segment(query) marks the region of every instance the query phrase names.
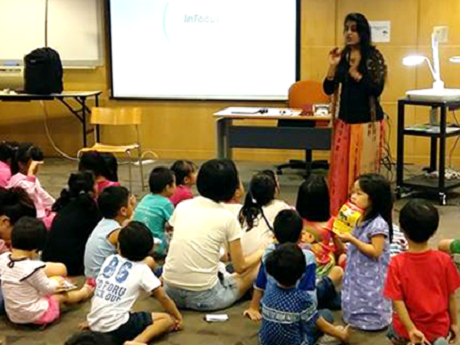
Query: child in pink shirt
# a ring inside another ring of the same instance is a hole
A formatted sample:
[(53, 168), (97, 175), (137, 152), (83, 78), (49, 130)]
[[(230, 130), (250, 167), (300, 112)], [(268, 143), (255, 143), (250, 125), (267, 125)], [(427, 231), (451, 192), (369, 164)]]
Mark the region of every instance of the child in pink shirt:
[(16, 155), (12, 163), (12, 172), (13, 174), (6, 188), (21, 187), (27, 192), (34, 203), (37, 211), (37, 217), (43, 221), (47, 229), (49, 229), (56, 214), (52, 210), (55, 199), (47, 192), (42, 187), (37, 177), (38, 169), (39, 165), (43, 164), (43, 153), (40, 148), (36, 147), (31, 143), (21, 143), (18, 147)]
[(117, 162), (115, 157), (111, 154), (107, 153), (103, 153), (96, 151), (84, 152), (80, 159), (78, 170), (81, 171), (90, 171), (94, 174), (96, 182), (96, 194), (98, 195), (106, 188), (114, 186), (120, 186), (120, 183), (118, 182), (117, 169)]
[(196, 164), (190, 161), (186, 160), (179, 160), (174, 162), (170, 169), (174, 172), (176, 179), (176, 190), (173, 196), (170, 197), (170, 201), (172, 202), (175, 208), (181, 201), (193, 198), (192, 186), (196, 184), (196, 181), (198, 172), (198, 168)]
[(63, 277), (48, 278), (53, 273), (48, 264), (36, 259), (37, 252), (43, 244), (46, 237), (46, 231), (42, 222), (36, 218), (22, 217), (15, 225), (12, 232), (12, 252), (0, 255), (0, 274), (2, 278), (1, 285), (7, 315), (11, 322), (19, 324), (30, 324), (47, 325), (58, 319), (60, 315), (60, 306), (64, 304), (74, 304), (87, 299), (91, 296), (94, 290), (92, 286), (85, 284), (82, 289), (66, 292), (67, 283)]
[(0, 187), (6, 188), (11, 177), (12, 176), (11, 171), (11, 166), (10, 168), (11, 161), (15, 154), (17, 149), (18, 144), (13, 142), (9, 142), (3, 141), (0, 145)]

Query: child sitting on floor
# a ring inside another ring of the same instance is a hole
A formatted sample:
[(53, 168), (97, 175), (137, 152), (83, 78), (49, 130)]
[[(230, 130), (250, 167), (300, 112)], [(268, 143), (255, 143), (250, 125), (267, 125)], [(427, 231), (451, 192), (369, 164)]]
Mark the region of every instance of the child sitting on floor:
[(304, 222), (304, 231), (303, 242), (310, 243), (310, 248), (314, 253), (316, 257), (317, 269), (317, 277), (326, 277), (335, 266), (336, 260), (343, 247), (332, 231), (331, 226), (332, 221), (330, 213), (330, 205), (329, 190), (326, 182), (323, 177), (315, 175), (310, 175), (307, 180), (300, 185), (297, 196), (296, 209), (302, 217)]
[(19, 324), (28, 324), (47, 325), (58, 319), (60, 315), (60, 306), (64, 304), (74, 304), (82, 301), (90, 297), (94, 289), (86, 283), (80, 290), (58, 293), (66, 287), (65, 280), (61, 277), (49, 278), (49, 271), (45, 263), (36, 259), (38, 251), (43, 244), (46, 236), (46, 230), (42, 222), (36, 218), (22, 217), (15, 225), (12, 232), (12, 252), (0, 255), (0, 274), (2, 278), (2, 289), (7, 315), (11, 322)]
[(393, 322), (388, 334), (389, 339), (396, 345), (415, 344), (432, 344), (437, 345), (455, 343), (459, 334), (457, 304), (455, 293), (460, 286), (460, 277), (450, 257), (444, 253), (428, 248), (428, 241), (436, 232), (439, 222), (439, 215), (435, 207), (426, 201), (413, 199), (409, 201), (400, 212), (400, 225), (409, 243), (409, 251), (398, 255), (391, 260), (384, 291), (385, 296), (393, 301)]
[(168, 222), (174, 210), (174, 206), (169, 199), (174, 193), (176, 189), (175, 177), (173, 171), (165, 167), (161, 166), (153, 169), (149, 178), (149, 185), (151, 194), (146, 195), (137, 206), (134, 215), (134, 220), (143, 222), (150, 230), (152, 237), (161, 241), (155, 248), (155, 253), (164, 257), (170, 244), (166, 233), (169, 228)]
[[(254, 321), (259, 321), (261, 317), (260, 312), (260, 301), (267, 287), (269, 279), (267, 276), (265, 268), (265, 261), (268, 254), (284, 243), (296, 243), (300, 248), (301, 243), (303, 223), (299, 214), (293, 210), (283, 210), (276, 216), (274, 224), (274, 230), (277, 243), (271, 245), (266, 248), (254, 287), (254, 292), (249, 309), (244, 312), (244, 315)], [(304, 274), (298, 286), (299, 289), (310, 295), (319, 309), (323, 309), (330, 301), (337, 299), (337, 289), (340, 284), (341, 276), (335, 277), (333, 273), (328, 277), (323, 278), (316, 283), (316, 266), (314, 253), (307, 249), (301, 249), (305, 257), (306, 264), (304, 268)]]
[(99, 273), (101, 267), (107, 257), (116, 253), (116, 247), (120, 230), (125, 224), (132, 217), (135, 204), (135, 198), (125, 187), (117, 186), (105, 188), (98, 198), (98, 205), (103, 217), (92, 232), (86, 244), (84, 256), (85, 277), (95, 279)]
[(304, 253), (296, 244), (287, 243), (280, 246), (268, 255), (265, 262), (267, 272), (275, 281), (269, 284), (262, 301), (262, 323), (259, 333), (259, 340), (262, 345), (272, 345), (287, 344), (292, 345), (315, 344), (322, 332), (329, 334), (344, 342), (349, 338), (348, 329), (342, 329), (333, 325), (318, 313), (315, 303), (309, 294), (304, 293), (298, 286), (301, 279), (305, 272), (306, 261)]
[(37, 177), (39, 165), (43, 164), (43, 153), (40, 148), (36, 147), (31, 143), (21, 143), (18, 147), (16, 154), (12, 162), (11, 168), (13, 176), (11, 178), (8, 184), (7, 188), (17, 187), (21, 187), (27, 192), (34, 203), (37, 211), (37, 217), (43, 221), (47, 229), (50, 229), (55, 214), (52, 209), (55, 199), (47, 192), (43, 189)]
[[(91, 305), (91, 310), (87, 317), (89, 328), (93, 331), (111, 334), (120, 344), (130, 340), (147, 344), (154, 338), (166, 333), (183, 328), (183, 319), (175, 304), (166, 294), (159, 279), (155, 277), (150, 268), (143, 262), (154, 246), (153, 239), (147, 227), (142, 223), (133, 221), (120, 231), (118, 245), (118, 254), (109, 256), (104, 263), (97, 278), (97, 287)], [(134, 312), (131, 310), (142, 289), (157, 298), (167, 313)]]
[(170, 198), (170, 200), (175, 208), (181, 201), (193, 198), (192, 188), (196, 183), (197, 176), (198, 170), (198, 166), (191, 161), (185, 160), (179, 160), (174, 162), (170, 169), (172, 170), (175, 176), (176, 180), (176, 189), (174, 193)]
[(281, 200), (276, 199), (277, 187), (276, 181), (270, 174), (266, 173), (258, 173), (252, 177), (248, 189), (245, 200), (238, 217), (243, 230), (243, 234), (241, 241), (244, 255), (250, 255), (261, 248), (263, 249), (273, 242), (273, 223), (275, 218), (280, 211), (291, 208), (290, 206)]
[(4, 141), (0, 143), (0, 187), (6, 188), (10, 179), (12, 175), (11, 170), (11, 163), (15, 155), (18, 145), (17, 143)]
[(90, 171), (94, 174), (96, 183), (96, 195), (98, 195), (106, 188), (114, 186), (120, 186), (120, 183), (118, 182), (117, 169), (118, 168), (117, 163), (116, 157), (111, 153), (106, 153), (95, 151), (90, 151), (83, 153), (80, 159), (78, 169), (80, 171)]

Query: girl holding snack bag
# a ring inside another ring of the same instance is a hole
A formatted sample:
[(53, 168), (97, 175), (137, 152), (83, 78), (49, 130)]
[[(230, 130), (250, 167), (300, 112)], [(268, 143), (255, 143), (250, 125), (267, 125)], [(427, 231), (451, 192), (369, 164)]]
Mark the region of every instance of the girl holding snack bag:
[(390, 184), (383, 176), (376, 174), (366, 174), (360, 176), (354, 186), (350, 202), (365, 211), (352, 232), (338, 232), (337, 236), (344, 242), (349, 244), (347, 255), (347, 261), (342, 289), (342, 300), (343, 320), (353, 327), (366, 331), (374, 331), (386, 328), (391, 322), (391, 302), (383, 297), (383, 289), (390, 257), (389, 249), (393, 234), (392, 223), (392, 213), (393, 199)]

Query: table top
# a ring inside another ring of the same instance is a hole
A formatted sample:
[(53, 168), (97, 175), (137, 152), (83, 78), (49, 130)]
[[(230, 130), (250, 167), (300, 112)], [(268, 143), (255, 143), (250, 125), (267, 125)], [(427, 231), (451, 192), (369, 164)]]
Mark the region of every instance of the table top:
[(331, 116), (330, 114), (322, 116), (305, 115), (301, 115), (302, 109), (280, 108), (247, 107), (230, 107), (221, 110), (213, 114), (214, 117), (232, 119), (251, 119), (274, 120), (318, 121), (331, 121)]
[(97, 91), (64, 91), (60, 93), (46, 95), (34, 94), (21, 93), (17, 93), (13, 91), (6, 92), (4, 91), (0, 91), (0, 100), (49, 100), (65, 98), (83, 97), (87, 97), (98, 96), (103, 92), (99, 90)]

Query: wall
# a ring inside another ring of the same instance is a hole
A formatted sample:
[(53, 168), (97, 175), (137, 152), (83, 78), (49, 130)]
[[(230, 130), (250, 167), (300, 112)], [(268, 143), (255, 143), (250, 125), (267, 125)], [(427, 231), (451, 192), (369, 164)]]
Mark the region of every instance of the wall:
[[(449, 43), (441, 47), (441, 65), (442, 75), (447, 87), (460, 88), (460, 66), (448, 63), (448, 57), (460, 54), (460, 0), (303, 0), (302, 24), (301, 69), (302, 79), (322, 80), (327, 68), (327, 53), (335, 45), (341, 46), (343, 19), (348, 12), (362, 12), (371, 20), (391, 20), (391, 43), (378, 44), (388, 63), (389, 77), (382, 99), (382, 105), (391, 118), (391, 145), (394, 156), (396, 148), (395, 134), (396, 130), (397, 99), (403, 96), (406, 90), (431, 87), (431, 78), (427, 65), (416, 68), (404, 67), (401, 62), (404, 56), (416, 52), (430, 55), (430, 36), (433, 25), (449, 25)], [(164, 158), (174, 158), (207, 159), (215, 156), (215, 128), (212, 113), (233, 103), (222, 102), (151, 101), (133, 102), (109, 101), (109, 72), (107, 61), (105, 66), (94, 70), (71, 70), (65, 72), (65, 86), (67, 90), (95, 90), (100, 89), (104, 91), (102, 104), (112, 106), (131, 105), (140, 106), (146, 109), (141, 133), (144, 149), (153, 149)], [(34, 141), (43, 147), (48, 155), (53, 155), (54, 151), (45, 136), (43, 110), (39, 103), (0, 103), (0, 137), (9, 139)], [(46, 104), (49, 115), (48, 122), (53, 138), (60, 148), (74, 155), (81, 144), (79, 123), (70, 116), (62, 105), (51, 102)], [(297, 151), (267, 150), (236, 150), (235, 159), (283, 162), (285, 159), (302, 157), (304, 153)], [(406, 138), (406, 153), (408, 161), (427, 162), (429, 143), (425, 138)], [(106, 130), (102, 133), (105, 141), (122, 142), (131, 138), (131, 132), (126, 130)], [(425, 122), (428, 117), (427, 109), (410, 107), (407, 113), (407, 124)], [(454, 162), (460, 165), (460, 148), (454, 154)], [(448, 149), (456, 139), (450, 139)]]

